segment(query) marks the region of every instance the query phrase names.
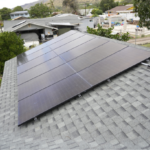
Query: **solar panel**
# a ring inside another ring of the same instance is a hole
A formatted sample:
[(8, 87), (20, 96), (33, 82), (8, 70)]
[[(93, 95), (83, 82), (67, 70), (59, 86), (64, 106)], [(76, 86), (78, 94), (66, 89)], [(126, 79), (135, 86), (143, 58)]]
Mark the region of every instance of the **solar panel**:
[(23, 83), (28, 81), (45, 73), (65, 63), (63, 60), (58, 57), (56, 57), (52, 59), (33, 68), (34, 69), (27, 70), (27, 71), (23, 73), (18, 75), (18, 85), (23, 84)]
[(122, 51), (120, 51), (114, 55), (111, 56), (99, 62), (84, 70), (78, 73), (84, 78), (84, 79), (90, 83), (90, 84), (95, 85), (102, 82), (127, 69), (133, 66), (150, 57), (150, 52), (145, 51), (129, 47), (127, 48), (126, 48)]
[(84, 36), (84, 34), (78, 32), (74, 34), (73, 35), (66, 38), (62, 40), (57, 43), (52, 44), (51, 43), (50, 48), (55, 49), (63, 45), (65, 45), (65, 44), (70, 42), (82, 36)]
[(82, 93), (96, 85), (131, 67), (150, 57), (150, 52), (127, 46), (127, 44), (121, 44), (118, 42), (112, 42), (94, 36), (72, 31), (65, 34), (65, 38), (59, 37), (48, 42), (44, 47), (38, 48), (30, 53), (30, 50), (28, 54), (24, 53), (17, 57), (19, 66), (17, 68), (18, 78), (17, 76), (18, 82), (18, 126), (52, 108), (57, 106), (62, 103)]
[(78, 46), (93, 39), (95, 38), (87, 35), (86, 35), (84, 36), (83, 36), (73, 41), (72, 41), (69, 43), (58, 48), (54, 50), (58, 55), (70, 50), (73, 48)]
[(30, 61), (26, 61), (26, 58), (25, 60), (26, 57), (22, 57), (22, 60), (19, 56), (19, 58), (17, 57), (18, 60), (17, 63), (20, 64), (17, 68), (17, 74), (23, 73), (24, 72), (32, 68), (45, 62), (57, 56), (54, 52), (50, 52), (48, 53), (47, 53)]
[(33, 78), (33, 79), (18, 86), (19, 88), (19, 100), (21, 100), (47, 87), (63, 79), (75, 73), (74, 72), (70, 67), (67, 67), (69, 66), (65, 64), (63, 65), (58, 67), (35, 78)]
[(69, 61), (86, 53), (87, 52), (92, 50), (100, 46), (101, 45), (102, 45), (108, 42), (109, 41), (103, 40), (98, 39), (100, 38), (95, 38), (89, 41), (85, 44), (83, 44), (79, 46), (72, 49), (70, 50), (72, 51), (68, 51), (60, 55), (60, 57), (67, 61)]
[(85, 68), (88, 67), (93, 64), (113, 54), (121, 50), (126, 47), (128, 46), (124, 45), (123, 45), (115, 43), (110, 42), (108, 43), (103, 45), (91, 51), (90, 51), (83, 55), (69, 62), (69, 63), (77, 72), (80, 71)]
[(63, 80), (36, 93), (18, 102), (18, 125), (20, 125), (31, 119), (60, 104), (71, 98), (72, 98), (76, 95), (80, 94), (80, 93), (85, 91), (91, 87), (77, 75), (75, 74)]

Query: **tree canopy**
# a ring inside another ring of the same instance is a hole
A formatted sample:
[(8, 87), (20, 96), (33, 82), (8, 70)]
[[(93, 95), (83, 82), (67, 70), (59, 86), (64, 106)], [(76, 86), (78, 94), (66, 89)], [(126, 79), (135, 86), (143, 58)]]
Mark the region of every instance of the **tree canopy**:
[(11, 9), (5, 7), (1, 9), (0, 8), (0, 13), (2, 20), (6, 20), (10, 19), (10, 17)]
[(94, 8), (91, 13), (93, 14), (102, 15), (103, 11), (99, 9), (95, 8)]
[(112, 8), (117, 6), (119, 4), (113, 1), (115, 0), (102, 0), (100, 4), (100, 6), (103, 12), (105, 12), (107, 10), (113, 9)]
[(134, 3), (135, 11), (138, 12), (138, 17), (139, 15), (140, 19), (139, 23), (140, 27), (145, 26), (149, 29), (150, 29), (150, 6), (149, 8), (150, 4), (150, 1), (148, 0), (134, 0)]
[(121, 5), (133, 4), (133, 1), (135, 0), (123, 0), (120, 2), (120, 6)]
[(16, 6), (12, 11), (12, 12), (19, 11), (23, 11), (23, 8), (20, 6)]
[(77, 0), (63, 0), (63, 6), (66, 7), (70, 8), (72, 12), (72, 13), (77, 14), (78, 12), (79, 7), (78, 4)]
[(4, 33), (0, 33), (0, 74), (4, 73), (3, 72), (4, 65), (5, 61), (6, 61), (12, 58), (25, 51), (23, 44), (23, 40), (13, 32), (2, 32)]
[(52, 12), (52, 11), (49, 7), (42, 3), (40, 3), (36, 4), (36, 5), (31, 7), (29, 11), (30, 17), (33, 18), (44, 18), (50, 16), (50, 15)]

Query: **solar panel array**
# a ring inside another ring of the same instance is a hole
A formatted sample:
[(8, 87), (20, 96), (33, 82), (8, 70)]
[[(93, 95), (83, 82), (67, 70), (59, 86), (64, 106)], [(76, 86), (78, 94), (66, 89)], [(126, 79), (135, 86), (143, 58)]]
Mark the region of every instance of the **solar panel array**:
[(64, 102), (82, 93), (96, 85), (131, 67), (150, 57), (150, 52), (130, 47), (126, 45), (114, 42), (90, 35), (78, 32), (72, 30), (54, 39), (17, 56), (17, 60), (18, 68), (17, 66), (18, 92), (18, 125), (20, 125), (55, 107)]

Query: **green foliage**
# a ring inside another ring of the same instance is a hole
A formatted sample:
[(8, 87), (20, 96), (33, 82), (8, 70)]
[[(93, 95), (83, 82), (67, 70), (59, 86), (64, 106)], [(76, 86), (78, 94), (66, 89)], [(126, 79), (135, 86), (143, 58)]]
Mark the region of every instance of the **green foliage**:
[(63, 0), (63, 6), (66, 7), (70, 8), (72, 11), (72, 13), (77, 14), (78, 12), (79, 7), (78, 4), (77, 0)]
[(133, 0), (122, 0), (120, 3), (120, 5), (122, 5), (133, 4)]
[(40, 3), (36, 4), (36, 5), (31, 7), (29, 11), (30, 17), (33, 18), (42, 18), (49, 17), (51, 15), (52, 11), (49, 7), (42, 3)]
[(102, 10), (96, 8), (94, 9), (93, 9), (91, 13), (93, 14), (102, 15), (103, 11), (102, 13)]
[(100, 4), (100, 6), (103, 12), (106, 12), (104, 11), (109, 10), (119, 5), (117, 4), (119, 3), (114, 2), (114, 0), (102, 0)]
[(103, 29), (102, 26), (101, 27), (98, 23), (98, 29), (96, 30), (92, 28), (88, 27), (87, 28), (87, 32), (91, 34), (95, 34), (96, 35), (105, 37), (113, 39), (116, 39), (122, 41), (128, 41), (130, 38), (129, 33), (121, 34), (123, 35), (118, 34), (114, 35), (111, 34), (113, 29), (114, 28)]
[(4, 73), (3, 72), (4, 65), (5, 61), (6, 61), (12, 58), (25, 51), (23, 44), (23, 40), (13, 32), (2, 32), (4, 33), (0, 33), (0, 74)]
[(10, 17), (11, 9), (5, 7), (1, 9), (0, 8), (0, 13), (2, 20), (6, 20), (11, 19)]
[(19, 11), (23, 11), (23, 8), (20, 6), (16, 6), (12, 11), (12, 12)]
[(148, 0), (134, 0), (134, 3), (135, 11), (138, 12), (138, 16), (140, 17), (139, 25), (140, 27), (145, 26), (149, 29), (150, 29), (150, 6), (149, 8), (150, 4), (150, 1)]

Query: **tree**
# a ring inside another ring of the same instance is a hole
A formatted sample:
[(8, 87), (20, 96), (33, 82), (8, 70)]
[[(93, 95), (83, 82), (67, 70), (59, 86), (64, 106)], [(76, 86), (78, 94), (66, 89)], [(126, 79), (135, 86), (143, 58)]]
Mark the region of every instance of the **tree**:
[(102, 15), (103, 11), (102, 13), (102, 10), (96, 8), (94, 9), (93, 9), (91, 13), (93, 14)]
[(140, 27), (145, 26), (149, 29), (150, 29), (150, 6), (149, 8), (150, 4), (150, 1), (148, 0), (134, 0), (135, 13), (136, 12), (138, 12), (138, 16), (140, 17), (139, 25)]
[(119, 34), (113, 35), (111, 34), (113, 29), (114, 28), (105, 29), (101, 28), (103, 27), (98, 24), (98, 29), (96, 30), (92, 28), (88, 27), (87, 28), (87, 32), (91, 34), (95, 34), (96, 35), (105, 37), (113, 39), (116, 39), (122, 41), (128, 41), (130, 38), (129, 33), (125, 33), (121, 35)]
[(2, 18), (2, 20), (6, 20), (10, 19), (10, 17), (11, 9), (5, 7), (1, 9), (0, 10), (0, 14)]
[(33, 18), (44, 18), (50, 16), (50, 15), (52, 12), (50, 8), (44, 4), (43, 3), (40, 3), (36, 4), (37, 5), (31, 7), (29, 11), (30, 17)]
[(12, 11), (12, 12), (19, 11), (23, 11), (23, 8), (20, 6), (16, 6)]
[(115, 3), (114, 0), (102, 0), (100, 4), (100, 6), (103, 12), (106, 12), (104, 11), (109, 10), (117, 6), (118, 3)]
[(77, 14), (78, 12), (79, 7), (78, 4), (77, 0), (63, 0), (63, 6), (65, 7), (69, 7), (72, 11), (72, 13)]
[(17, 56), (19, 54), (25, 51), (23, 44), (23, 40), (13, 32), (2, 32), (4, 33), (0, 33), (0, 74), (4, 73), (3, 72), (4, 65), (5, 61), (6, 61), (12, 58)]
[(122, 0), (120, 3), (120, 5), (122, 5), (133, 4), (133, 0)]

